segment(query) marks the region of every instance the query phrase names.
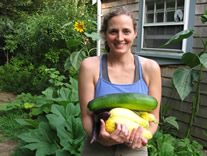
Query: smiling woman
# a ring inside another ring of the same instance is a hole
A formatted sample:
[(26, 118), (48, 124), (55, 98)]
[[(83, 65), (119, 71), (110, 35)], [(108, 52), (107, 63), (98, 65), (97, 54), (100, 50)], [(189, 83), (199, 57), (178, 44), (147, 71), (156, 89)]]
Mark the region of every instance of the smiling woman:
[[(82, 61), (79, 74), (79, 96), (81, 111), (82, 123), (85, 131), (88, 136), (85, 140), (82, 152), (82, 156), (94, 155), (103, 156), (121, 155), (134, 156), (147, 156), (147, 149), (145, 145), (147, 144), (147, 139), (142, 136), (143, 129), (140, 125), (139, 128), (133, 128), (132, 133), (126, 125), (117, 121), (116, 128), (112, 133), (108, 133), (105, 128), (105, 123), (103, 120), (99, 121), (101, 126), (99, 136), (97, 136), (96, 142), (90, 143), (93, 126), (94, 117), (93, 112), (89, 112), (87, 108), (89, 101), (90, 101), (101, 96), (117, 93), (140, 93), (149, 95), (153, 97), (158, 101), (158, 105), (156, 109), (150, 112), (156, 117), (157, 121), (159, 121), (159, 111), (161, 96), (161, 80), (160, 67), (155, 61), (132, 54), (131, 48), (134, 40), (137, 34), (136, 23), (132, 14), (125, 8), (120, 7), (111, 10), (104, 18), (101, 33), (106, 42), (105, 43), (106, 49), (108, 53), (101, 56), (89, 57)], [(157, 124), (151, 123), (148, 129), (153, 135), (157, 129)]]

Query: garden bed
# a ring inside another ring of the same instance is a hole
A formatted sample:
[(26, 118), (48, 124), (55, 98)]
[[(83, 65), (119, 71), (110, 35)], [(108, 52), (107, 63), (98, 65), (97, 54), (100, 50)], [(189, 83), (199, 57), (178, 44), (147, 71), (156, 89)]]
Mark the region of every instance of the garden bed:
[[(17, 141), (9, 140), (8, 140), (5, 138), (4, 138), (2, 133), (0, 131), (0, 156), (9, 156), (14, 150), (17, 144)], [(7, 103), (12, 101), (16, 99), (16, 96), (15, 95), (10, 93), (0, 92), (0, 104)]]

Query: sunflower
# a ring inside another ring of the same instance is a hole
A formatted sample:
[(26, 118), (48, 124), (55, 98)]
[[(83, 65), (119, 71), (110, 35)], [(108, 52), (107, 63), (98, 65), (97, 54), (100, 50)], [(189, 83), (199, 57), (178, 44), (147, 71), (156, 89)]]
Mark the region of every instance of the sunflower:
[(85, 22), (75, 22), (74, 29), (80, 32), (83, 32), (85, 28), (84, 23)]

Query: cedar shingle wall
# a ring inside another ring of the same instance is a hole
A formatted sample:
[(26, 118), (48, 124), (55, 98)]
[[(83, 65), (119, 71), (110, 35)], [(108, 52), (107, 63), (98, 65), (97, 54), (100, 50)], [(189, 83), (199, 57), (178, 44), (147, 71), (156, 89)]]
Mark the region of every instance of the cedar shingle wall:
[[(192, 98), (195, 94), (195, 87), (191, 94), (182, 102), (181, 101), (177, 93), (173, 87), (172, 88), (171, 80), (174, 70), (179, 66), (161, 66), (162, 74), (162, 105), (166, 104), (171, 106), (172, 109), (167, 113), (171, 116), (175, 116), (177, 119), (180, 128), (177, 135), (182, 138), (186, 137), (188, 125), (191, 116), (192, 106)], [(206, 147), (207, 147), (206, 143), (207, 141), (207, 136), (204, 135), (203, 131), (207, 132), (207, 93), (201, 93), (201, 102), (199, 111), (196, 117), (192, 130), (192, 136)], [(134, 13), (136, 19), (139, 21), (138, 17), (139, 9), (139, 0), (105, 0), (102, 4), (102, 13), (103, 15), (108, 12), (110, 8), (117, 6), (121, 6), (123, 5)], [(206, 39), (207, 37), (207, 24), (202, 24), (200, 20), (200, 15), (204, 13), (205, 9), (207, 9), (207, 0), (196, 0), (195, 20), (194, 25), (194, 31), (199, 34)], [(194, 36), (193, 43), (193, 53), (199, 53), (202, 49), (202, 43), (198, 37)], [(202, 90), (207, 92), (207, 70), (205, 70), (203, 74), (203, 78), (202, 82), (201, 89)], [(137, 40), (135, 40), (134, 45), (132, 51), (136, 51)]]

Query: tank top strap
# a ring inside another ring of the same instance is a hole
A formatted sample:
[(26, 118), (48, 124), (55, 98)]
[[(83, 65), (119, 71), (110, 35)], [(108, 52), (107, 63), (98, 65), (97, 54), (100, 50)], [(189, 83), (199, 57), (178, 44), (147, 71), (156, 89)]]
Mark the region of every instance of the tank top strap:
[(100, 78), (102, 78), (102, 63), (103, 57), (104, 55), (101, 56), (100, 65)]
[(139, 70), (139, 78), (140, 80), (143, 79), (142, 70), (142, 68), (139, 57), (137, 54), (138, 64), (139, 68), (138, 66)]
[(139, 81), (140, 78), (138, 77), (140, 77), (139, 72), (139, 65), (138, 56), (136, 55), (134, 55), (135, 71), (134, 82), (134, 83), (138, 81)]

